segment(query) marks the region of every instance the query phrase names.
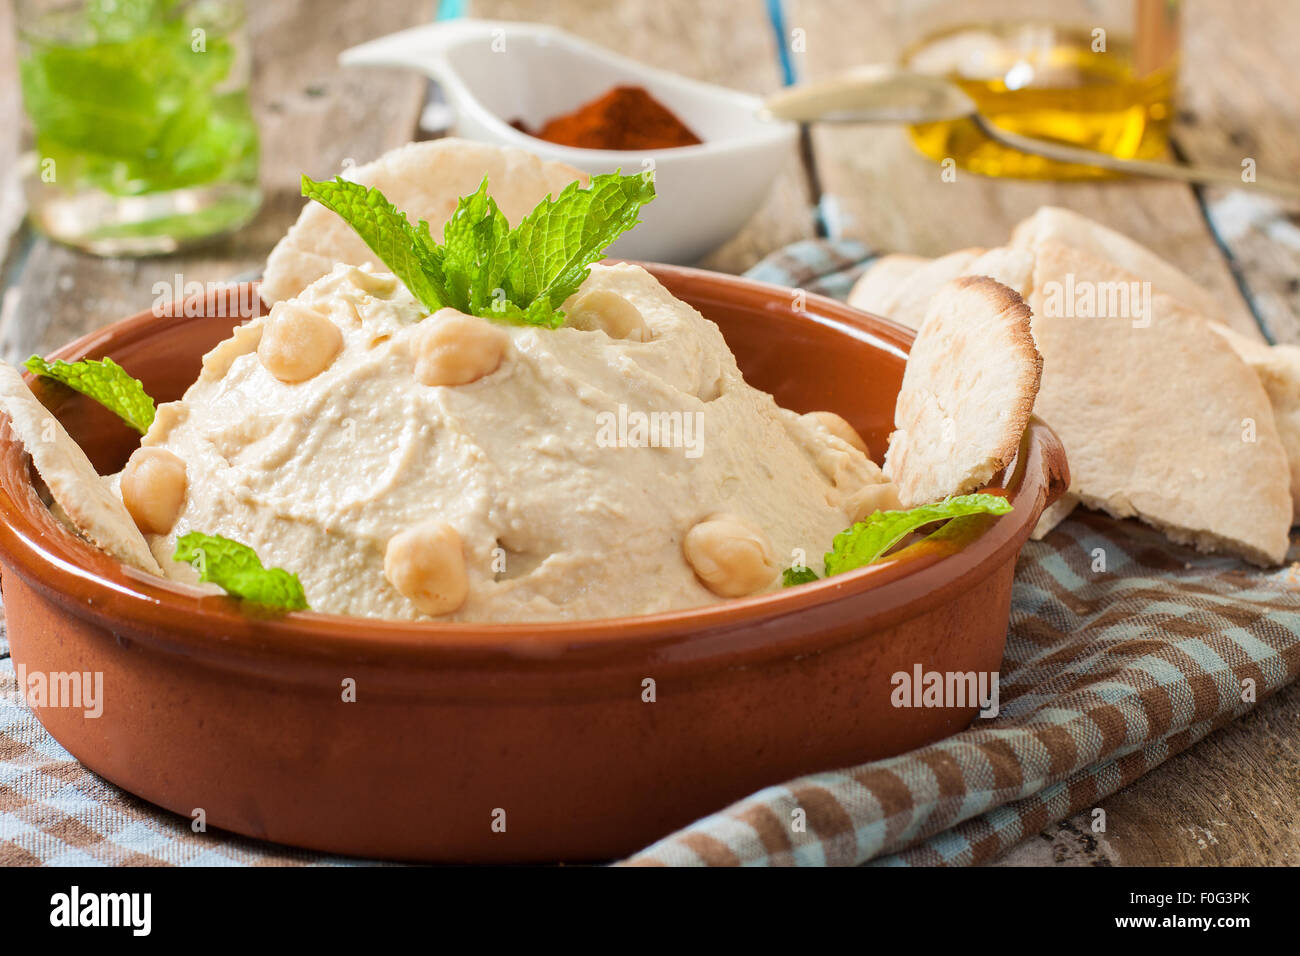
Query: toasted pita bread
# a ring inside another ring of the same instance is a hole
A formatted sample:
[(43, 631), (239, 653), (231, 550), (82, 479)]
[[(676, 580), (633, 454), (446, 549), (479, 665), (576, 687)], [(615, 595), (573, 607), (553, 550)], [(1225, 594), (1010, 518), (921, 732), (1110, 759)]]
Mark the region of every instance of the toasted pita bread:
[[(885, 256), (855, 283), (848, 299), (850, 305), (890, 319), (918, 330), (925, 319), (930, 302), (937, 290), (947, 282), (964, 274), (967, 265), (986, 251), (978, 247), (958, 251), (936, 259), (921, 262), (895, 261), (901, 257)], [(884, 270), (880, 275), (876, 275), (878, 269)]]
[(912, 507), (980, 488), (1013, 459), (1036, 400), (1043, 364), (1030, 332), (1030, 311), (1016, 292), (984, 276), (958, 278), (943, 286), (935, 296), (911, 350), (895, 411), (895, 430), (891, 436), (883, 471), (896, 483), (903, 506)]
[(1269, 399), (1273, 411), (1275, 422), (1291, 471), (1291, 492), (1293, 508), (1293, 523), (1300, 521), (1300, 347), (1289, 345), (1270, 346), (1250, 339), (1218, 323), (1213, 323), (1212, 327), (1255, 372)]
[[(378, 189), (413, 222), (425, 219), (437, 235), (454, 210), (459, 197), (473, 193), (486, 175), (490, 192), (509, 221), (515, 224), (549, 194), (556, 194), (574, 180), (588, 181), (586, 174), (566, 164), (544, 161), (526, 151), (451, 138), (403, 145), (368, 163), (345, 171), (346, 178)], [(268, 304), (293, 297), (340, 262), (356, 265), (368, 264), (384, 267), (345, 221), (316, 202), (307, 203), (296, 222), (270, 253), (259, 293)]]
[(966, 249), (927, 262), (914, 256), (894, 255), (881, 257), (860, 277), (849, 297), (849, 304), (918, 327), (930, 298), (943, 283), (959, 275), (987, 275), (1027, 297), (1034, 248), (1042, 241), (1053, 240), (1081, 250), (1151, 281), (1153, 291), (1171, 296), (1211, 320), (1224, 322), (1224, 309), (1215, 296), (1177, 268), (1136, 241), (1077, 212), (1058, 207), (1042, 207), (1014, 228), (1009, 245), (988, 250)]
[(1032, 272), (1033, 259), (1031, 250), (1006, 246), (987, 250), (967, 249), (933, 260), (902, 254), (887, 255), (874, 262), (855, 284), (849, 296), (849, 305), (893, 319), (918, 329), (934, 293), (946, 282), (961, 276), (985, 275), (1025, 296)]
[(1273, 408), (1274, 416), (1292, 474), (1293, 521), (1300, 521), (1300, 348), (1291, 345), (1269, 346), (1255, 330), (1249, 336), (1223, 323), (1224, 309), (1213, 295), (1181, 271), (1139, 243), (1080, 214), (1055, 207), (1044, 207), (1016, 227), (1012, 240), (1013, 246), (1031, 247), (1049, 238), (1104, 259), (1151, 282), (1152, 291), (1164, 293), (1210, 320), (1212, 329), (1222, 335), (1242, 359), (1256, 372)]
[(0, 408), (9, 418), (13, 434), (23, 444), (56, 503), (76, 529), (92, 543), (122, 562), (138, 569), (156, 574), (162, 573), (146, 542), (120, 500), (115, 496), (81, 449), (49, 411), (37, 400), (18, 371), (4, 362), (0, 362)]
[(884, 316), (893, 309), (897, 290), (920, 268), (932, 262), (929, 258), (906, 254), (888, 254), (875, 259), (855, 283), (848, 296), (849, 305)]
[(1030, 535), (1032, 540), (1041, 540), (1060, 523), (1072, 513), (1079, 503), (1078, 497), (1067, 492), (1055, 502), (1045, 508)]
[(1023, 298), (1027, 295), (1032, 277), (1033, 263), (1033, 255), (1031, 250), (1008, 246), (990, 249), (967, 264), (961, 275), (968, 276), (986, 276), (1015, 291)]
[[(1091, 318), (1068, 314), (1059, 291), (1083, 283), (1142, 283), (1139, 277), (1085, 251), (1051, 238), (1037, 242), (1032, 286), (1033, 332), (1046, 366), (1036, 410), (1063, 441), (1072, 474), (1071, 492), (1085, 505), (1121, 517), (1136, 516), (1162, 530), (1169, 538), (1205, 550), (1227, 550), (1260, 565), (1279, 563), (1286, 554), (1291, 513), (1290, 473), (1268, 398), (1256, 375), (1234, 351), (1223, 348), (1209, 321), (1169, 295), (1152, 293), (1148, 315), (1139, 321), (1127, 316)], [(1254, 441), (1245, 439), (1253, 425)]]
[(1170, 296), (1208, 319), (1224, 321), (1224, 310), (1221, 303), (1212, 294), (1181, 271), (1136, 241), (1081, 214), (1059, 207), (1044, 206), (1017, 225), (1012, 232), (1010, 246), (1031, 250), (1048, 240), (1078, 249), (1097, 258), (1111, 263), (1150, 282), (1153, 291)]

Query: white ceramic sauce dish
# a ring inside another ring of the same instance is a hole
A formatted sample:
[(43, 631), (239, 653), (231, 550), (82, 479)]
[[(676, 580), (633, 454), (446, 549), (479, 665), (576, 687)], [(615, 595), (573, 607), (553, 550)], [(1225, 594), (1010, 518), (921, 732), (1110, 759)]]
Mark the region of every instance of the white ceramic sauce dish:
[[(792, 158), (799, 130), (795, 124), (760, 119), (761, 98), (645, 66), (554, 28), (536, 24), (465, 19), (430, 24), (385, 36), (342, 52), (341, 64), (414, 68), (437, 81), (455, 112), (455, 136), (525, 149), (545, 159), (563, 161), (589, 173), (654, 169), (657, 198), (642, 210), (643, 226), (625, 235), (611, 248), (610, 256), (673, 263), (691, 263), (725, 243), (760, 208), (783, 165)], [(509, 124), (518, 119), (534, 130), (555, 116), (569, 112), (618, 85), (640, 85), (684, 121), (704, 142), (698, 145), (651, 151), (608, 151), (566, 147), (528, 136)]]

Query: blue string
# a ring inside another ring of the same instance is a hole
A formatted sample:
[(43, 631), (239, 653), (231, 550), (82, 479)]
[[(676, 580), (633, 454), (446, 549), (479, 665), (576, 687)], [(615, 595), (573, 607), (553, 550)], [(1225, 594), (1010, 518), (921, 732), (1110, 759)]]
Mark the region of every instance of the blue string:
[(796, 79), (788, 45), (788, 37), (782, 5), (782, 0), (767, 0), (766, 4), (770, 23), (775, 35), (776, 44), (782, 75), (782, 81), (785, 86), (795, 85)]
[(435, 17), (436, 20), (441, 21), (453, 20), (464, 16), (464, 0), (440, 0)]

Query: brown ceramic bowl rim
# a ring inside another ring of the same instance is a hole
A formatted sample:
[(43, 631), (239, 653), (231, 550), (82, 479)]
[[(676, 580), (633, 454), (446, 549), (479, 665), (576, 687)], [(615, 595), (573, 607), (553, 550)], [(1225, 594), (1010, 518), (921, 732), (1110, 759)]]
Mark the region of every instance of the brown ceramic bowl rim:
[[(807, 612), (871, 590), (874, 612), (900, 618), (912, 614), (938, 591), (975, 580), (1017, 548), (1038, 515), (1036, 501), (1046, 485), (1045, 470), (1034, 466), (1051, 434), (1036, 421), (1026, 432), (1017, 460), (1001, 478), (1012, 503), (1024, 497), (1029, 504), (991, 522), (958, 553), (883, 563), (798, 587), (701, 607), (644, 615), (534, 623), (408, 622), (307, 612), (270, 616), (254, 615), (230, 598), (160, 582), (124, 566), (60, 526), (33, 493), (20, 502), (0, 483), (0, 548), (26, 580), (83, 618), (119, 623), (161, 644), (220, 657), (233, 654), (305, 656), (314, 660), (383, 658), (421, 665), (559, 664), (566, 660), (598, 661), (638, 651), (660, 658), (712, 657), (720, 647), (700, 647), (689, 653), (682, 646), (692, 633), (722, 627), (734, 638), (736, 629)], [(807, 294), (807, 308), (796, 320), (835, 326), (843, 332), (905, 356), (914, 334), (910, 329), (823, 296)], [(703, 284), (730, 301), (745, 300), (762, 308), (791, 301), (792, 289), (704, 270), (646, 263), (654, 274)], [(154, 335), (177, 318), (159, 318), (148, 310), (77, 339), (51, 355), (68, 360), (98, 356)], [(758, 657), (791, 649), (793, 643), (764, 632), (745, 642)], [(21, 445), (7, 435), (0, 439), (0, 464), (7, 470), (24, 461)], [(230, 283), (243, 294), (247, 283)]]

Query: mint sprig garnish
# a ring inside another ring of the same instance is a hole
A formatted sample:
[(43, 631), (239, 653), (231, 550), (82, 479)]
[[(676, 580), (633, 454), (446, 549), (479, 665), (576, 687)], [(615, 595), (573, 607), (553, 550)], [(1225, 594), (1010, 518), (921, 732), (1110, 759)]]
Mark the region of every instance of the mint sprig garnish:
[(279, 568), (265, 568), (253, 548), (238, 542), (218, 535), (190, 532), (178, 538), (173, 560), (190, 563), (198, 573), (201, 581), (217, 584), (232, 596), (267, 607), (289, 611), (309, 609), (301, 582), (297, 575)]
[(514, 255), (507, 274), (511, 300), (523, 304), (544, 297), (557, 307), (574, 293), (589, 274), (589, 266), (600, 259), (616, 238), (637, 224), (641, 206), (653, 200), (655, 193), (653, 180), (643, 175), (623, 176), (616, 173), (593, 177), (590, 187), (580, 188), (576, 181), (570, 184), (553, 200), (548, 197), (523, 218), (511, 233)]
[(443, 307), (450, 300), (441, 266), (443, 251), (431, 236), (428, 224), (423, 220), (412, 226), (404, 213), (396, 209), (378, 189), (372, 189), (338, 178), (333, 181), (316, 182), (304, 175), (302, 179), (302, 194), (332, 210), (347, 222), (374, 253), (430, 311)]
[(141, 434), (146, 433), (155, 418), (155, 405), (153, 399), (146, 393), (142, 384), (109, 358), (100, 360), (86, 359), (71, 363), (60, 360), (49, 362), (37, 355), (33, 355), (23, 364), (32, 374), (58, 381), (91, 398), (108, 408)]
[[(981, 514), (1003, 515), (1014, 509), (1007, 499), (997, 495), (980, 493), (951, 497), (943, 501), (906, 510), (878, 511), (835, 536), (831, 549), (824, 557), (825, 574), (829, 577), (872, 564), (890, 551), (908, 535), (930, 524), (945, 522), (930, 537), (943, 533), (952, 519)], [(787, 587), (818, 580), (816, 573), (807, 568), (788, 568), (783, 573), (783, 584)]]
[(372, 251), (430, 312), (446, 307), (498, 321), (554, 328), (564, 324), (560, 305), (573, 294), (589, 274), (589, 268), (620, 235), (638, 223), (640, 207), (654, 198), (654, 180), (641, 174), (626, 176), (617, 173), (594, 176), (587, 188), (573, 182), (553, 198), (548, 196), (513, 228), (488, 193), (486, 177), (476, 192), (459, 200), (457, 208), (444, 226), (442, 244), (437, 243), (423, 219), (414, 225), (377, 190), (339, 178), (332, 181), (301, 180), (303, 195), (324, 205), (349, 223)]
[(825, 570), (829, 577), (873, 563), (911, 533), (929, 524), (975, 514), (1004, 515), (1012, 510), (1010, 502), (1001, 496), (986, 494), (972, 494), (949, 498), (943, 501), (902, 511), (879, 511), (834, 537), (832, 550), (825, 555)]
[[(464, 312), (481, 315), (495, 304), (494, 317), (503, 317), (505, 310), (504, 279), (512, 254), (509, 238), (510, 228), (507, 219), (487, 192), (486, 177), (474, 194), (459, 199), (455, 211), (444, 226), (443, 252), (448, 291), (453, 306)], [(522, 307), (528, 303), (515, 303)]]

